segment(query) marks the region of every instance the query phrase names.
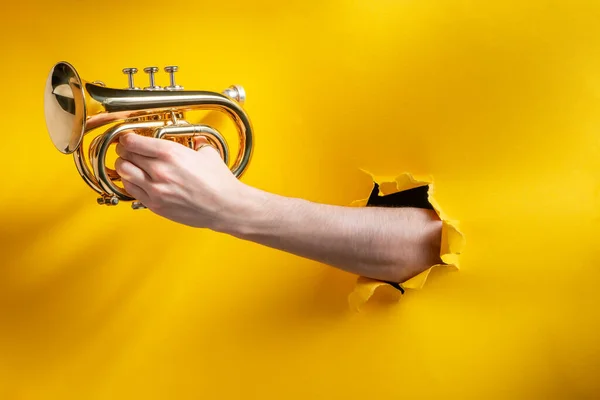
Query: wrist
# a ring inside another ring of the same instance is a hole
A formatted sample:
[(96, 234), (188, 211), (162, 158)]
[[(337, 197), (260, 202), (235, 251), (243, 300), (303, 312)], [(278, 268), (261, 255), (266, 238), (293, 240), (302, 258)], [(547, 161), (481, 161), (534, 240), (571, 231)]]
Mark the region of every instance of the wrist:
[(239, 184), (233, 192), (232, 196), (228, 201), (229, 205), (225, 207), (224, 211), (218, 219), (214, 230), (240, 238), (245, 239), (253, 235), (258, 234), (269, 221), (269, 214), (273, 212), (273, 199), (274, 195), (248, 185), (238, 181)]

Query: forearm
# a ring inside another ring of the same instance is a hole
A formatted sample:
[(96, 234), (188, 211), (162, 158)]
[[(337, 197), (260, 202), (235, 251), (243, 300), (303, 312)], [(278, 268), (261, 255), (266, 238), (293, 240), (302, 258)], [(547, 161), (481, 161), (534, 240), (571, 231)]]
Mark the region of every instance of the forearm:
[(320, 204), (300, 199), (283, 197), (251, 188), (247, 188), (233, 219), (219, 230), (241, 238), (317, 261), (360, 275), (387, 281), (402, 282), (414, 276), (440, 261), (439, 256), (441, 237), (441, 222), (435, 213), (430, 210), (407, 208), (348, 207)]

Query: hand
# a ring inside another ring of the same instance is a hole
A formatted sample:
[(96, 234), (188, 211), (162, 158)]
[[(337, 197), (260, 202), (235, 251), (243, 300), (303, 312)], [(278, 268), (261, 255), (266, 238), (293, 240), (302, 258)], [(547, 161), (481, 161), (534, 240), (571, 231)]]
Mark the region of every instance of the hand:
[[(219, 230), (236, 214), (235, 199), (239, 199), (245, 187), (233, 174), (225, 164), (216, 149), (211, 146), (205, 146), (197, 151), (172, 141), (147, 137), (135, 134), (124, 134), (120, 138), (116, 151), (119, 157), (116, 161), (115, 167), (122, 180), (125, 189), (134, 197), (156, 214), (177, 222), (191, 226)], [(206, 141), (202, 138), (199, 142)]]

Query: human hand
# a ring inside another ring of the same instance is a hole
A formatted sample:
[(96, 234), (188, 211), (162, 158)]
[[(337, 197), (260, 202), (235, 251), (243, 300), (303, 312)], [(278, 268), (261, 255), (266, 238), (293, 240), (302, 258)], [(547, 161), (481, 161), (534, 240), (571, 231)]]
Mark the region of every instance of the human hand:
[[(172, 141), (147, 137), (135, 134), (124, 134), (120, 138), (116, 151), (119, 157), (116, 161), (115, 167), (127, 191), (154, 213), (179, 223), (195, 227), (223, 230), (229, 219), (233, 218), (237, 214), (235, 199), (243, 198), (246, 185), (242, 184), (232, 173), (212, 146), (204, 146), (197, 151)], [(198, 141), (208, 143), (203, 138)]]

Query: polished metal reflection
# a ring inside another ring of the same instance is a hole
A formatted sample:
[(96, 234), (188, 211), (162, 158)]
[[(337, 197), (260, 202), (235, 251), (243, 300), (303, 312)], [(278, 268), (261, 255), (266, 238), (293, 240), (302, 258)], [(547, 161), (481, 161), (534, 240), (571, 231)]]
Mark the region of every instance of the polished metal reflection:
[(63, 63), (59, 63), (52, 70), (47, 79), (44, 96), (45, 116), (47, 127), (52, 141), (58, 150), (66, 154), (72, 153), (80, 145), (84, 132), (84, 126), (85, 106), (82, 95), (82, 83), (77, 73), (69, 64)]
[[(158, 67), (148, 67), (143, 70), (149, 74), (150, 85), (141, 90), (134, 85), (133, 74), (137, 73), (137, 68), (125, 68), (122, 72), (128, 75), (128, 89), (109, 88), (100, 82), (96, 83), (83, 81), (70, 63), (60, 62), (53, 67), (47, 79), (44, 96), (46, 124), (51, 139), (55, 147), (63, 154), (73, 154), (76, 167), (85, 182), (100, 195), (99, 204), (116, 205), (120, 200), (131, 201), (135, 200), (123, 189), (114, 183), (120, 180), (116, 171), (108, 168), (105, 161), (108, 148), (117, 141), (120, 134), (130, 132), (178, 141), (184, 145), (194, 147), (194, 137), (202, 136), (217, 149), (235, 176), (240, 178), (247, 168), (252, 156), (254, 144), (253, 129), (249, 118), (242, 107), (246, 97), (244, 89), (240, 86), (231, 86), (220, 93), (208, 91), (187, 91), (175, 83), (174, 73), (178, 70), (178, 66), (169, 66), (164, 69), (170, 74), (170, 85), (165, 88), (156, 85), (154, 75), (158, 71)], [(185, 120), (185, 111), (208, 110), (223, 112), (232, 119), (238, 132), (240, 149), (233, 165), (229, 166), (229, 150), (224, 138), (216, 129), (205, 125), (194, 125)], [(86, 134), (93, 130), (114, 123), (118, 123), (96, 138), (89, 145), (87, 157), (81, 145)]]

